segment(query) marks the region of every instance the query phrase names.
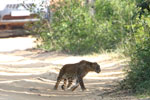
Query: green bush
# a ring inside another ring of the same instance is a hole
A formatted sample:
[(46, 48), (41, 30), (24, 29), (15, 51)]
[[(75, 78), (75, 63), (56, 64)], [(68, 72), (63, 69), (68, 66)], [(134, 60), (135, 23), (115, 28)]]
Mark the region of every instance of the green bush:
[(128, 7), (127, 5), (132, 1), (126, 2), (128, 1), (115, 0), (109, 1), (111, 0), (97, 0), (95, 4), (95, 10), (96, 12), (94, 16), (90, 16), (88, 9), (88, 6), (84, 6), (80, 1), (76, 3), (76, 0), (64, 0), (63, 2), (59, 2), (56, 6), (54, 5), (50, 8), (54, 10), (54, 11), (51, 23), (47, 21), (44, 21), (35, 23), (34, 28), (34, 32), (39, 34), (41, 41), (42, 39), (42, 44), (43, 45), (39, 46), (47, 50), (58, 50), (76, 54), (85, 54), (93, 52), (99, 52), (100, 50), (104, 50), (111, 51), (116, 49), (119, 44), (123, 41), (128, 34), (128, 30), (129, 31), (126, 27), (127, 25), (131, 25), (132, 10), (134, 5), (131, 3)]
[(97, 0), (95, 5), (96, 9), (95, 7), (96, 12), (95, 17), (98, 23), (99, 23), (97, 32), (100, 36), (100, 39), (102, 40), (99, 41), (101, 46), (104, 50), (114, 50), (118, 48), (118, 45), (124, 45), (126, 41), (126, 39), (130, 38), (131, 32), (131, 28), (129, 28), (127, 27), (132, 25), (132, 17), (135, 10), (135, 5), (134, 1), (111, 0)]
[(130, 69), (127, 74), (127, 76), (125, 80), (127, 88), (132, 90), (133, 91), (137, 93), (142, 93), (149, 92), (150, 94), (150, 72), (149, 74), (150, 67), (150, 63), (149, 59), (150, 55), (150, 39), (146, 40), (143, 43), (136, 45), (136, 48), (132, 55), (130, 65)]
[(129, 66), (129, 70), (128, 70), (126, 79), (122, 82), (124, 83), (123, 88), (131, 89), (133, 91), (137, 93), (143, 94), (148, 93), (150, 93), (150, 60), (150, 18), (149, 13), (145, 13), (145, 16), (142, 17), (142, 19), (136, 19), (136, 23), (134, 25), (134, 34), (132, 38), (134, 38), (133, 44), (129, 51), (130, 56), (131, 60)]
[(60, 50), (65, 51), (69, 53), (73, 53), (77, 54), (88, 53), (90, 50), (90, 52), (98, 50), (97, 49), (96, 43), (97, 45), (97, 37), (98, 37), (95, 30), (96, 26), (96, 21), (92, 18), (88, 12), (87, 8), (85, 6), (81, 6), (81, 2), (76, 2), (75, 0), (73, 1), (66, 1), (64, 5), (62, 1), (60, 4), (62, 6), (57, 7), (57, 11), (53, 14), (53, 21), (51, 24), (51, 28), (50, 32), (52, 40), (54, 43), (52, 47), (56, 49), (56, 50)]
[(82, 2), (76, 2), (75, 0), (69, 1), (71, 0), (65, 0), (62, 2), (60, 2), (56, 5), (58, 6), (52, 6), (51, 10), (52, 9), (56, 9), (55, 10), (54, 14), (53, 12), (52, 23), (46, 22), (39, 23), (35, 23), (35, 32), (39, 34), (43, 44), (42, 43), (42, 47), (48, 50), (59, 50), (64, 51), (70, 53), (79, 54), (88, 53), (94, 51), (95, 53), (98, 49), (97, 45), (98, 37), (97, 39), (98, 36), (95, 31), (97, 22), (96, 22), (94, 18), (91, 17), (86, 6), (82, 6), (81, 3)]

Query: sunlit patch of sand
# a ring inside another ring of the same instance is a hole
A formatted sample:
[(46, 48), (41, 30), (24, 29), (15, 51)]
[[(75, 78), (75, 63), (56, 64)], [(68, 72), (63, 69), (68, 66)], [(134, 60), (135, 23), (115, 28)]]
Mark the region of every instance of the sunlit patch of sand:
[(0, 60), (1, 64), (5, 62), (9, 63), (7, 62), (9, 61), (13, 62), (14, 61), (23, 60), (25, 58), (20, 56), (16, 56), (10, 55), (0, 54)]
[(37, 45), (33, 42), (37, 39), (30, 37), (20, 37), (22, 38), (19, 37), (17, 38), (8, 38), (0, 39), (0, 44), (1, 48), (0, 46), (0, 52), (7, 52), (17, 50), (24, 50), (28, 48), (32, 48), (36, 46)]

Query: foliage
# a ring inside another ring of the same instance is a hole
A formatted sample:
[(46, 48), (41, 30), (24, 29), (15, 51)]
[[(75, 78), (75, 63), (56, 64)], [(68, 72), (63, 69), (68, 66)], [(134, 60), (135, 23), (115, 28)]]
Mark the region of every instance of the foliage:
[[(131, 24), (130, 20), (133, 13), (130, 9), (134, 9), (133, 8), (134, 5), (128, 6), (126, 6), (129, 2), (118, 0), (117, 1), (113, 0), (111, 1), (107, 0), (101, 1), (103, 0), (97, 0), (95, 4), (95, 9), (96, 11), (95, 16), (91, 16), (88, 10), (88, 6), (84, 6), (81, 1), (77, 2), (74, 0), (65, 0), (61, 2), (60, 2), (55, 5), (51, 6), (51, 10), (52, 9), (54, 13), (53, 12), (52, 22), (44, 21), (35, 23), (34, 28), (33, 29), (34, 33), (38, 33), (42, 41), (42, 45), (39, 47), (41, 47), (47, 50), (58, 50), (76, 54), (86, 54), (92, 52), (99, 52), (100, 50), (104, 50), (111, 51), (116, 49), (117, 47), (124, 39), (128, 34), (128, 30), (127, 30), (126, 26)], [(32, 24), (31, 27), (33, 27)]]
[(123, 82), (123, 83), (122, 87), (125, 88), (130, 89), (134, 92), (142, 94), (145, 93), (150, 93), (150, 72), (149, 74), (150, 68), (150, 63), (149, 59), (150, 55), (150, 17), (148, 12), (141, 18), (143, 19), (139, 19), (137, 18), (133, 28), (134, 28), (134, 36), (131, 38), (134, 38), (133, 44), (129, 51), (130, 57), (131, 57), (131, 61), (129, 65), (130, 67), (127, 73), (127, 77), (126, 78)]
[(55, 46), (55, 49), (65, 51), (69, 53), (73, 53), (78, 54), (86, 53), (90, 51), (94, 51), (98, 48), (94, 45), (96, 45), (97, 39), (96, 30), (95, 32), (96, 23), (92, 17), (89, 14), (85, 6), (81, 6), (81, 2), (71, 1), (67, 1), (65, 2), (61, 2), (60, 5), (62, 6), (57, 7), (57, 9), (53, 15), (53, 21), (51, 25), (51, 32), (50, 30), (51, 37)]
[(53, 14), (52, 22), (51, 24), (47, 21), (42, 24), (41, 22), (35, 23), (34, 27), (36, 27), (34, 30), (35, 32), (39, 34), (41, 39), (42, 39), (43, 45), (42, 45), (45, 49), (52, 50), (59, 50), (64, 51), (70, 53), (80, 54), (87, 53), (90, 51), (96, 51), (98, 47), (97, 45), (98, 37), (96, 33), (95, 29), (97, 22), (92, 18), (88, 12), (87, 7), (81, 5), (81, 2), (72, 1), (68, 0), (64, 0), (63, 2), (59, 2), (57, 5), (53, 5), (51, 9), (53, 9), (55, 10)]
[[(95, 16), (98, 23), (99, 23), (98, 30), (97, 30), (100, 35), (100, 39), (104, 40), (99, 42), (102, 44), (100, 44), (104, 50), (115, 50), (120, 46), (121, 48), (127, 46), (127, 44), (125, 44), (129, 41), (127, 41), (130, 37), (132, 33), (132, 30), (130, 26), (132, 26), (133, 23), (132, 18), (133, 14), (134, 16), (135, 10), (135, 5), (134, 1), (116, 0), (97, 0), (96, 3), (96, 12)], [(124, 53), (125, 49), (123, 52)]]

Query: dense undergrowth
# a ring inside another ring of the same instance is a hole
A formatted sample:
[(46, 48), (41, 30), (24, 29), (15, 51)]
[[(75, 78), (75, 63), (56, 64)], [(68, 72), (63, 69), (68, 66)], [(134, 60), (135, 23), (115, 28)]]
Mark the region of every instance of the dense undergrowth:
[(133, 30), (132, 42), (130, 43), (130, 47), (128, 51), (129, 55), (131, 59), (130, 63), (129, 64), (129, 70), (127, 71), (127, 75), (126, 79), (123, 80), (122, 84), (122, 88), (125, 89), (131, 89), (134, 93), (141, 94), (149, 94), (150, 92), (150, 72), (149, 74), (150, 68), (150, 17), (148, 11), (141, 19), (137, 19), (134, 24), (133, 28), (134, 32)]
[(85, 6), (82, 1), (76, 2), (76, 0), (65, 0), (63, 1), (51, 6), (51, 10), (53, 11), (53, 16), (50, 22), (46, 20), (35, 23), (32, 32), (39, 34), (39, 38), (42, 42), (42, 46), (41, 44), (40, 47), (50, 51), (51, 50), (64, 51), (68, 53), (77, 54), (88, 54), (94, 52), (100, 52), (101, 50), (112, 51), (118, 51), (125, 54), (131, 58), (129, 65), (129, 69), (127, 72), (127, 77), (122, 82), (122, 89), (131, 89), (133, 92), (142, 94), (146, 93), (150, 93), (150, 15), (148, 9), (142, 7), (146, 1), (149, 6), (150, 2), (147, 0), (96, 0), (95, 5), (94, 3), (95, 15), (93, 16), (90, 15), (89, 10), (90, 5)]

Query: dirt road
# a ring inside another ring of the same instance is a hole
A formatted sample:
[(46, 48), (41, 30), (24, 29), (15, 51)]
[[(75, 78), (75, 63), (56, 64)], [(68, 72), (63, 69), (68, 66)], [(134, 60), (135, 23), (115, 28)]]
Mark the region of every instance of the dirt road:
[[(18, 39), (18, 43), (15, 38), (9, 40), (14, 41), (14, 46), (11, 45), (14, 48), (9, 48), (10, 46), (9, 41), (7, 41), (7, 39), (3, 43), (7, 42), (8, 43), (6, 47), (0, 48), (0, 100), (139, 100), (134, 97), (129, 95), (126, 91), (115, 91), (116, 85), (124, 76), (122, 69), (127, 66), (127, 59), (119, 58), (118, 58), (117, 54), (109, 54), (82, 56), (74, 56), (60, 53), (56, 52), (43, 52), (40, 50), (25, 50), (23, 49), (31, 48), (35, 46), (34, 42), (33, 44), (34, 39), (31, 39), (30, 43), (28, 43), (30, 39), (24, 40), (26, 44), (23, 45), (27, 47), (19, 50), (19, 45), (15, 45), (15, 44), (19, 43), (21, 44), (21, 42), (20, 42), (23, 38)], [(84, 80), (86, 88), (88, 89), (88, 91), (82, 92), (80, 88), (80, 86), (76, 91), (72, 92), (68, 90), (64, 91), (63, 92), (60, 88), (57, 90), (53, 90), (53, 87), (56, 81), (56, 78), (58, 74), (59, 69), (65, 64), (70, 63), (74, 63), (79, 61), (83, 59), (90, 61), (98, 62), (100, 64), (102, 71), (100, 74), (92, 73), (92, 72), (87, 75)], [(0, 41), (4, 41), (4, 40), (0, 39)], [(20, 45), (20, 48), (24, 46)], [(27, 45), (29, 44), (30, 46)]]

